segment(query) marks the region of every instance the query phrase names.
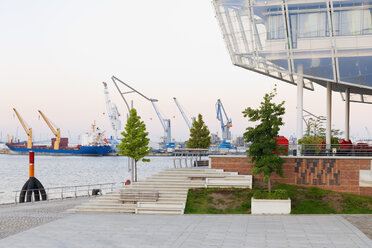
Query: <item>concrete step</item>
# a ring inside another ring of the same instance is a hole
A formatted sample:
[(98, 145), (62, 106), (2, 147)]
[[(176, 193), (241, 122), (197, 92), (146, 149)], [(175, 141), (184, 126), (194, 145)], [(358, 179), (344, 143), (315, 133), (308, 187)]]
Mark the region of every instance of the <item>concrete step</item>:
[(133, 210), (137, 207), (132, 207), (116, 206), (104, 206), (106, 205), (101, 206), (89, 205), (79, 205), (81, 206), (76, 206), (75, 209), (97, 209), (114, 210)]
[(138, 202), (137, 204), (137, 208), (167, 208), (167, 209), (171, 208), (178, 209), (178, 208), (183, 209), (185, 208), (185, 202), (178, 202), (166, 201), (162, 202), (158, 201), (159, 202)]
[(206, 174), (202, 173), (181, 173), (183, 174), (172, 173), (168, 172), (170, 173), (164, 173), (156, 175), (158, 176), (162, 176), (178, 178), (180, 177), (184, 178), (185, 177), (189, 178), (196, 177), (222, 177), (238, 175), (236, 172), (236, 174), (232, 172), (226, 173), (210, 173)]
[(122, 189), (125, 191), (126, 189), (133, 190), (137, 190), (142, 191), (140, 190), (147, 191), (157, 191), (160, 193), (174, 192), (178, 192), (182, 193), (187, 192), (189, 187), (180, 187), (182, 186), (176, 187), (169, 187), (165, 186), (163, 187), (159, 186), (145, 185), (140, 185), (142, 186), (137, 186), (129, 187), (125, 189)]
[(177, 169), (179, 170), (167, 170), (159, 172), (157, 175), (164, 174), (175, 174), (179, 175), (190, 174), (231, 174), (229, 173), (237, 174), (237, 172), (232, 172), (218, 171), (200, 170), (183, 170)]
[(131, 209), (125, 210), (119, 210), (101, 209), (71, 209), (66, 211), (69, 213), (130, 213), (134, 214), (135, 212), (136, 211)]
[(106, 204), (115, 203), (120, 203), (119, 199), (112, 200), (108, 200), (100, 199), (99, 200), (89, 201), (89, 203), (84, 203), (82, 204), (96, 203), (96, 202), (99, 203), (97, 202), (102, 203), (108, 203)]
[(120, 196), (120, 194), (113, 196), (102, 196), (95, 199), (99, 200), (118, 200)]
[(132, 186), (143, 185), (150, 185), (161, 186), (165, 185), (170, 186), (190, 186), (195, 185), (197, 186), (205, 184), (202, 182), (190, 180), (184, 181), (176, 181), (160, 180), (157, 180), (153, 181), (145, 181), (133, 183)]
[(167, 172), (174, 172), (181, 173), (185, 172), (198, 173), (221, 173), (226, 172), (222, 169), (218, 169), (200, 168), (168, 168), (170, 169), (166, 169), (158, 173)]
[(162, 197), (164, 198), (160, 198), (159, 197), (158, 202), (169, 201), (185, 202), (187, 199), (187, 197), (181, 198), (172, 198)]
[(160, 208), (142, 207), (138, 207), (140, 208), (136, 208), (136, 214), (175, 214), (180, 215), (178, 214), (183, 214), (184, 210), (183, 208)]
[(178, 178), (163, 176), (151, 176), (153, 177), (146, 178), (145, 182), (146, 181), (159, 181), (176, 182), (189, 182), (191, 181), (190, 178), (186, 177), (176, 177)]
[(131, 208), (135, 208), (136, 206), (136, 204), (129, 204), (127, 203), (125, 204), (117, 202), (119, 203), (110, 203), (94, 202), (89, 202), (91, 203), (87, 202), (89, 203), (84, 203), (80, 206), (97, 206), (118, 207)]
[(205, 187), (205, 183), (199, 183), (186, 185), (176, 184), (178, 185), (170, 184), (149, 184), (145, 183), (147, 184), (138, 184), (127, 187), (123, 189), (124, 192), (127, 191), (138, 189), (146, 189), (151, 190), (149, 189), (156, 190), (162, 190), (166, 189), (171, 190), (186, 190), (190, 188), (196, 188)]

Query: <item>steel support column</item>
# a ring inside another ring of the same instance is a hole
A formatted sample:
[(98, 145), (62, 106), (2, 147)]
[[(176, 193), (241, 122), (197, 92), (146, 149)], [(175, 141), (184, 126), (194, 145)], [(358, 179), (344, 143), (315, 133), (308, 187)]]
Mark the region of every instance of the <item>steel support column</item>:
[(326, 144), (328, 149), (330, 149), (331, 139), (331, 130), (332, 104), (332, 87), (331, 82), (327, 82), (327, 113), (326, 120), (327, 118), (326, 129)]
[(301, 139), (303, 136), (303, 69), (302, 65), (299, 65), (297, 69), (298, 70), (297, 79), (297, 130), (296, 137), (297, 135), (297, 140)]
[(350, 90), (348, 87), (345, 91), (345, 140), (348, 141), (349, 141), (350, 137), (350, 126), (349, 128), (350, 120)]

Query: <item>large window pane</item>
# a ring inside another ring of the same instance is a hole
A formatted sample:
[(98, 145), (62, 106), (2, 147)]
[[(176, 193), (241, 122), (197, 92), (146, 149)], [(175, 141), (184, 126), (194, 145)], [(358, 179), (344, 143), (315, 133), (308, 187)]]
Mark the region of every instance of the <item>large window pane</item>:
[(299, 21), (298, 32), (298, 37), (302, 38), (311, 37), (322, 37), (326, 36), (327, 24), (326, 19), (327, 21), (327, 17), (325, 12), (321, 13), (304, 13), (298, 14)]
[(284, 23), (283, 16), (281, 15), (273, 15), (268, 17), (267, 22), (268, 35), (268, 39), (274, 40), (275, 39), (284, 39), (285, 37)]

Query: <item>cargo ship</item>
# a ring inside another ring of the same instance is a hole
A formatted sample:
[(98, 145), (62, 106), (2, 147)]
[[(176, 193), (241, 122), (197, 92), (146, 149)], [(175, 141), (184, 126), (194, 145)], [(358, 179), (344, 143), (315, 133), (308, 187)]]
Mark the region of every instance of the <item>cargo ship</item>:
[[(35, 153), (47, 155), (70, 155), (93, 156), (102, 156), (108, 154), (112, 148), (108, 145), (85, 145), (69, 146), (65, 146), (61, 145), (61, 147), (57, 150), (52, 147), (54, 146), (40, 145), (34, 145), (30, 148), (27, 148), (27, 142), (19, 142), (15, 143), (5, 143), (10, 150), (9, 154), (26, 154), (30, 151), (34, 151)], [(61, 138), (61, 141), (67, 139), (68, 138)]]
[(92, 131), (83, 135), (82, 136), (82, 141), (81, 145), (69, 146), (68, 142), (68, 138), (61, 138), (61, 130), (53, 125), (45, 115), (40, 110), (38, 111), (45, 121), (48, 126), (56, 137), (51, 139), (51, 145), (37, 145), (33, 144), (32, 137), (32, 128), (29, 128), (21, 117), (17, 110), (13, 108), (14, 111), (25, 131), (28, 137), (28, 140), (23, 142), (14, 142), (13, 139), (9, 142), (6, 143), (6, 145), (10, 150), (9, 154), (26, 154), (31, 151), (34, 151), (35, 153), (47, 155), (71, 155), (102, 156), (107, 154), (111, 151), (111, 147), (108, 143), (106, 139), (102, 140), (103, 133), (97, 128), (95, 124), (92, 125)]

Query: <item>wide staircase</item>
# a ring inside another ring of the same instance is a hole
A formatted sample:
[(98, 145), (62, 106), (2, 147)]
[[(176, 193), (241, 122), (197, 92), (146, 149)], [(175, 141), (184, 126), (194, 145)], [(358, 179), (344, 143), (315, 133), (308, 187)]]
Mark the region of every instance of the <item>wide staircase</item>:
[[(168, 169), (150, 177), (143, 181), (135, 182), (120, 189), (120, 191), (100, 196), (88, 202), (69, 210), (68, 212), (75, 213), (124, 213), (147, 214), (183, 214), (184, 212), (188, 191), (190, 188), (221, 187), (252, 188), (252, 175), (240, 175), (236, 172), (225, 172), (219, 169), (183, 168), (185, 169)], [(131, 192), (143, 195), (149, 192), (156, 192), (156, 199), (151, 200), (138, 198), (137, 200), (129, 201), (123, 200), (123, 195), (131, 194)]]

